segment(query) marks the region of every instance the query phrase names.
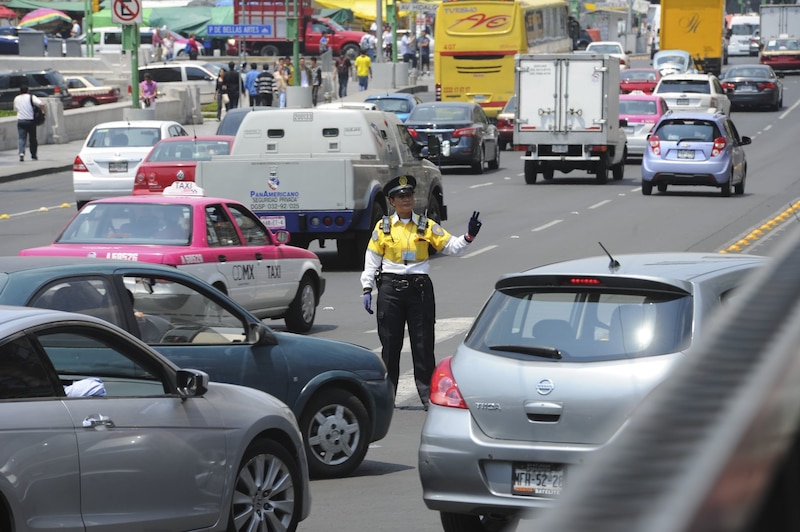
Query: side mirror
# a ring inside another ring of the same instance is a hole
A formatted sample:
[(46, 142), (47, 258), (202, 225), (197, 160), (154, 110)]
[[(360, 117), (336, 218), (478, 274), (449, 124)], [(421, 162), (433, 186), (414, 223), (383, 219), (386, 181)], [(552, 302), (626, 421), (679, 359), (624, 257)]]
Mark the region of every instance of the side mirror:
[(432, 135), (428, 135), (428, 152), (427, 157), (438, 157), (441, 152), (441, 142), (438, 136)]
[(290, 241), (290, 233), (285, 230), (277, 230), (272, 232), (278, 242), (281, 244), (288, 244)]
[(208, 374), (198, 370), (194, 370), (178, 369), (176, 376), (176, 384), (181, 398), (185, 399), (191, 397), (201, 397), (208, 391), (209, 378)]
[(628, 123), (627, 119), (620, 119), (619, 122), (619, 127), (625, 127), (629, 124)]
[(748, 145), (752, 143), (752, 141), (751, 137), (745, 136), (743, 136), (742, 135), (740, 144), (743, 145)]

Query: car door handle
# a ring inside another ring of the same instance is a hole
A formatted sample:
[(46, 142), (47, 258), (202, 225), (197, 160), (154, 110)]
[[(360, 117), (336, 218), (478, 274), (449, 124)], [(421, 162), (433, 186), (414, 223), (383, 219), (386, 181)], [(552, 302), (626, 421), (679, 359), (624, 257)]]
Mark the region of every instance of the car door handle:
[(100, 414), (94, 414), (84, 418), (81, 425), (85, 428), (114, 428), (115, 426), (114, 422), (108, 417)]
[(563, 404), (552, 402), (530, 401), (524, 404), (524, 410), (529, 420), (535, 422), (544, 422), (553, 423), (558, 422), (563, 410)]
[(256, 260), (263, 260), (263, 255), (260, 253), (256, 253), (255, 256)]
[(227, 257), (224, 255), (218, 255), (218, 261), (221, 262), (225, 262), (227, 261)]

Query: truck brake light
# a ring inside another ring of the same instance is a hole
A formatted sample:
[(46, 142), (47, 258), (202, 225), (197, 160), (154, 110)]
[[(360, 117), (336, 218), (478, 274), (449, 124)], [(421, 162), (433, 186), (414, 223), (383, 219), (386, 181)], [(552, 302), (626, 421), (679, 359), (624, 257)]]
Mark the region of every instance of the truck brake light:
[(660, 145), (660, 139), (655, 135), (651, 135), (648, 140), (650, 148), (654, 155), (658, 156), (661, 154)]
[(727, 143), (725, 137), (719, 137), (714, 140), (714, 144), (711, 153), (711, 157), (715, 157), (721, 155), (725, 148)]
[(73, 163), (73, 172), (88, 172), (88, 170), (83, 162), (80, 157), (81, 156), (76, 156)]

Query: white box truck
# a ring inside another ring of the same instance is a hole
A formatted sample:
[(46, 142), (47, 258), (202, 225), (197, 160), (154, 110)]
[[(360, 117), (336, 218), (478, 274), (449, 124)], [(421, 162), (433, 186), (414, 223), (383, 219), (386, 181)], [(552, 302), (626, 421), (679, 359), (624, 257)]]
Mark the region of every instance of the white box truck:
[(289, 230), (292, 245), (306, 247), (315, 240), (336, 240), (339, 258), (351, 265), (363, 265), (364, 253), (375, 224), (385, 215), (390, 214), (390, 205), (383, 193), (384, 184), (398, 175), (412, 175), (416, 178), (415, 211), (437, 221), (447, 220), (441, 175), (437, 167), (422, 157), (419, 148), (395, 113), (351, 108), (329, 109), (310, 108), (259, 110), (248, 113), (238, 129), (230, 155), (197, 162), (195, 179), (206, 195), (235, 199), (254, 211), (269, 228)]
[(540, 172), (546, 181), (553, 179), (555, 170), (566, 173), (576, 170), (584, 170), (595, 175), (597, 183), (606, 183), (609, 169), (615, 180), (623, 179), (627, 139), (619, 117), (619, 60), (613, 56), (585, 53), (568, 54), (521, 54), (516, 56), (516, 87), (517, 101), (513, 142), (517, 150), (524, 150), (524, 175), (526, 184), (534, 184)]
[(772, 4), (760, 6), (760, 27), (761, 43), (765, 43), (772, 38), (777, 38), (782, 35), (795, 38), (800, 37), (800, 5), (794, 4)]

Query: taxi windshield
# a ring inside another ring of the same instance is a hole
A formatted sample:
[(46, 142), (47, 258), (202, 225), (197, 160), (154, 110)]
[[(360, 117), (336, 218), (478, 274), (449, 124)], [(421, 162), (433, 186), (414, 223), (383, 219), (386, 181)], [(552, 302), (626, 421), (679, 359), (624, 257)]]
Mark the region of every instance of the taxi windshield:
[(86, 205), (76, 216), (58, 237), (56, 243), (65, 244), (161, 245), (180, 246), (187, 246), (191, 243), (192, 210), (190, 205), (177, 204), (133, 203), (99, 203)]

